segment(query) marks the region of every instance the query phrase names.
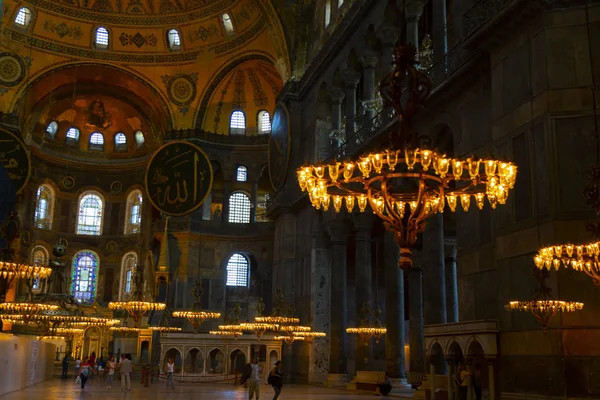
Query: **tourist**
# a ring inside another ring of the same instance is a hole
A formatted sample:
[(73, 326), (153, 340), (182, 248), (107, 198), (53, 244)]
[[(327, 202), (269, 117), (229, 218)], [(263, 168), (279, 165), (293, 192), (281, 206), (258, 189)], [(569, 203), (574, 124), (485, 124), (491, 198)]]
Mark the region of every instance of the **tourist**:
[(122, 390), (131, 390), (131, 376), (132, 368), (131, 361), (125, 356), (127, 355), (123, 355), (120, 364), (121, 384)]
[(459, 400), (466, 400), (468, 391), (468, 376), (470, 375), (468, 371), (466, 371), (464, 364), (460, 363), (455, 377), (455, 382), (457, 386), (458, 392), (458, 396)]
[(98, 377), (102, 380), (104, 377), (104, 373), (105, 363), (102, 356), (97, 360), (97, 365)]
[(77, 376), (78, 378), (80, 369), (81, 361), (79, 358), (75, 360), (74, 375), (76, 378)]
[(68, 373), (68, 368), (69, 360), (68, 355), (65, 355), (62, 361), (62, 373), (61, 378), (66, 381)]
[(116, 366), (116, 362), (114, 356), (111, 356), (107, 363), (106, 362), (107, 378), (107, 383), (106, 387), (111, 389), (114, 376), (114, 374)]
[(476, 364), (475, 367), (475, 371), (472, 375), (472, 383), (475, 394), (475, 396), (476, 400), (481, 400), (482, 398), (482, 387), (481, 368), (480, 364)]
[(247, 382), (250, 377), (252, 373), (252, 365), (251, 363), (247, 363), (244, 367), (241, 378), (240, 379), (240, 384), (244, 386), (245, 388), (249, 387)]
[(378, 385), (379, 392), (381, 395), (386, 396), (391, 392), (392, 388), (391, 381), (386, 371), (384, 374), (384, 378), (383, 383), (379, 384)]
[(259, 380), (260, 380), (259, 376), (260, 372), (258, 362), (258, 358), (253, 358), (251, 365), (251, 371), (250, 375), (248, 379), (248, 391), (249, 399), (252, 400), (255, 393), (257, 400), (258, 400), (260, 395), (259, 384)]
[(87, 381), (91, 373), (91, 366), (90, 361), (91, 360), (87, 359), (80, 365), (80, 373), (81, 389), (84, 390)]
[(167, 361), (166, 367), (167, 383), (167, 388), (172, 387), (170, 388), (174, 389), (173, 379), (174, 369), (174, 361), (172, 358)]
[(275, 364), (274, 368), (271, 371), (268, 378), (268, 382), (273, 388), (275, 393), (273, 399), (273, 400), (277, 400), (281, 392), (281, 389), (283, 385), (282, 381), (281, 362), (279, 359)]

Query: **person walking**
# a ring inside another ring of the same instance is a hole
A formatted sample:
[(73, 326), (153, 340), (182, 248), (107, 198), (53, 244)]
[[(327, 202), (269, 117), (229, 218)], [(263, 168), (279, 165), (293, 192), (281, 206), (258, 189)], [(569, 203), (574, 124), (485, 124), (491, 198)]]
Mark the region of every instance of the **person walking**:
[(68, 373), (69, 357), (68, 355), (65, 355), (62, 361), (62, 374), (61, 376), (62, 380), (66, 380), (67, 378)]
[(281, 362), (279, 359), (275, 364), (274, 368), (271, 371), (268, 378), (268, 382), (273, 388), (275, 393), (274, 394), (273, 400), (277, 400), (280, 394), (283, 385), (282, 381)]
[(106, 387), (108, 388), (112, 388), (112, 384), (114, 376), (116, 366), (116, 362), (114, 356), (111, 356), (109, 360), (108, 360), (106, 364), (107, 378), (107, 383)]
[(172, 358), (167, 361), (166, 367), (167, 383), (167, 388), (172, 387), (170, 388), (174, 389), (173, 379), (174, 369), (175, 363), (174, 365), (174, 361)]
[(259, 379), (260, 371), (258, 363), (258, 358), (253, 358), (251, 365), (251, 370), (250, 375), (248, 379), (248, 391), (249, 399), (252, 400), (254, 395), (256, 395), (256, 400), (259, 400), (260, 393), (259, 384)]
[(80, 366), (80, 375), (79, 375), (81, 383), (81, 388), (83, 391), (90, 375), (92, 366), (91, 365), (89, 359), (86, 359)]
[(121, 382), (121, 386), (123, 390), (131, 390), (131, 376), (132, 368), (131, 361), (123, 354), (120, 364)]
[(74, 376), (77, 377), (79, 376), (81, 361), (80, 359), (76, 359), (75, 362), (74, 372)]

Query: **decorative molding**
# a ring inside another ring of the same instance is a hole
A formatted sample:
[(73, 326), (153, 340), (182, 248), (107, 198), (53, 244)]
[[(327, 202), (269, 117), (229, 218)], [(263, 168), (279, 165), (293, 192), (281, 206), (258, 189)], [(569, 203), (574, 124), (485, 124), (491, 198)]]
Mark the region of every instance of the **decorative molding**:
[(216, 24), (212, 22), (207, 29), (203, 26), (201, 26), (199, 28), (188, 33), (188, 38), (190, 43), (193, 43), (199, 40), (206, 41), (213, 36), (218, 35), (220, 31)]
[(219, 101), (217, 105), (217, 108), (214, 120), (214, 132), (218, 132), (221, 119), (220, 115), (221, 115), (225, 97), (228, 93), (229, 87), (235, 75), (231, 73), (231, 75), (228, 79), (222, 91), (221, 92), (221, 96)]
[(198, 79), (198, 73), (193, 73), (191, 74), (178, 74), (173, 76), (165, 75), (161, 76), (163, 83), (166, 87), (168, 96), (170, 101), (180, 107), (180, 111), (185, 115), (189, 110), (188, 106), (195, 100), (197, 92), (196, 88)]
[(235, 110), (242, 110), (246, 108), (246, 101), (245, 94), (246, 96), (245, 86), (245, 75), (244, 70), (240, 69), (236, 72), (235, 77), (234, 90), (232, 104), (232, 108)]
[(81, 38), (83, 33), (80, 27), (75, 25), (67, 25), (66, 23), (62, 22), (57, 25), (54, 21), (50, 20), (44, 21), (42, 26), (44, 31), (57, 34), (61, 39), (65, 37), (70, 37), (77, 40)]
[(256, 73), (253, 68), (249, 68), (246, 70), (248, 75), (250, 83), (252, 84), (254, 95), (254, 102), (257, 107), (266, 107), (268, 104), (268, 99), (262, 87), (258, 77)]
[(20, 83), (25, 76), (27, 69), (25, 61), (17, 55), (3, 51), (0, 55), (0, 86), (11, 87)]
[(233, 39), (229, 40), (224, 43), (211, 47), (210, 47), (208, 51), (218, 55), (232, 50), (248, 42), (260, 32), (266, 25), (266, 19), (262, 16), (253, 26), (242, 33)]
[(135, 45), (138, 49), (145, 45), (155, 47), (157, 43), (157, 39), (155, 35), (151, 34), (146, 36), (144, 36), (138, 32), (134, 35), (130, 35), (123, 32), (119, 37), (120, 43), (124, 46)]

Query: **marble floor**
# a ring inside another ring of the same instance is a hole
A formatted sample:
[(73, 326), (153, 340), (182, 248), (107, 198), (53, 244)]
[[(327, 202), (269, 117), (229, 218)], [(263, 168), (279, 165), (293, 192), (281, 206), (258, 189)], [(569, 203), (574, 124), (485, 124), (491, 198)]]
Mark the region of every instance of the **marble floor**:
[[(111, 389), (106, 389), (103, 383), (90, 381), (83, 392), (72, 380), (64, 381), (57, 379), (52, 379), (19, 391), (0, 396), (0, 400), (28, 400), (32, 399), (69, 400), (79, 399), (84, 400), (109, 400), (113, 399), (130, 400), (146, 400), (161, 399), (184, 400), (197, 400), (201, 399), (210, 400), (244, 400), (248, 398), (247, 392), (240, 386), (217, 384), (181, 384), (174, 389), (167, 389), (164, 383), (156, 383), (145, 389), (139, 382), (132, 383), (132, 391), (124, 392), (118, 388), (119, 382)], [(369, 398), (378, 398), (373, 394), (368, 394), (303, 385), (285, 385), (279, 400), (353, 400)], [(261, 385), (261, 399), (270, 400), (273, 395), (273, 389), (266, 385)]]

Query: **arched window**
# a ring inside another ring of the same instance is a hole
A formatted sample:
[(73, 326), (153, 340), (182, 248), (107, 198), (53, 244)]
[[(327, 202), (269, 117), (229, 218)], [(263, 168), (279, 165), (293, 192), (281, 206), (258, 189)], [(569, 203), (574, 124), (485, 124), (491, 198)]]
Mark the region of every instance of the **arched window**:
[(143, 133), (144, 132), (138, 131), (135, 133), (135, 137), (136, 147), (139, 148), (143, 145), (145, 141), (145, 137)]
[(34, 214), (34, 224), (37, 228), (50, 230), (52, 224), (54, 201), (54, 193), (51, 187), (47, 185), (40, 185), (37, 191), (36, 202), (36, 206)]
[(271, 130), (271, 121), (270, 114), (266, 111), (263, 110), (258, 113), (258, 128), (259, 134), (270, 134)]
[(79, 130), (76, 128), (73, 127), (69, 128), (66, 134), (66, 143), (71, 145), (75, 145), (78, 143), (79, 135)]
[(125, 234), (131, 234), (140, 232), (141, 220), (141, 215), (143, 200), (141, 192), (139, 190), (135, 190), (130, 193), (127, 200), (127, 206), (125, 226)]
[(338, 8), (341, 8), (344, 2), (344, 0), (338, 0)]
[(90, 150), (97, 150), (101, 151), (104, 150), (104, 139), (103, 135), (99, 132), (94, 132), (90, 137)]
[(27, 27), (31, 23), (32, 13), (30, 9), (26, 7), (21, 7), (18, 12), (16, 16), (14, 21), (16, 25), (23, 27)]
[(241, 165), (237, 167), (236, 172), (236, 180), (239, 182), (246, 182), (247, 180), (247, 167), (242, 165)]
[[(37, 245), (33, 249), (31, 255), (31, 264), (35, 266), (47, 266), (49, 261), (49, 254), (45, 247)], [(39, 278), (35, 278), (32, 285), (32, 290), (35, 292), (39, 292), (41, 289), (41, 281)]]
[(324, 26), (327, 27), (329, 26), (331, 17), (331, 2), (332, 1), (328, 0), (325, 5), (325, 17)]
[(240, 135), (244, 135), (246, 126), (244, 112), (237, 110), (232, 113), (230, 119), (230, 134), (233, 135), (237, 134)]
[(172, 29), (168, 31), (167, 36), (169, 47), (172, 50), (176, 50), (180, 49), (181, 45), (180, 35), (177, 29)]
[(222, 15), (222, 19), (224, 28), (227, 35), (230, 35), (234, 33), (234, 29), (232, 21), (230, 16), (228, 16), (230, 15), (226, 13)]
[(126, 301), (130, 296), (133, 290), (132, 285), (132, 280), (134, 272), (138, 262), (138, 257), (135, 252), (131, 252), (124, 255), (122, 262), (122, 266), (121, 273), (119, 299), (122, 301)]
[(250, 271), (248, 259), (240, 253), (235, 253), (229, 258), (227, 265), (227, 278), (226, 285), (229, 286), (248, 287)]
[(95, 42), (95, 47), (98, 49), (107, 49), (109, 45), (109, 34), (108, 30), (104, 27), (100, 27), (96, 29)]
[(100, 235), (102, 228), (102, 222), (104, 205), (103, 200), (100, 195), (94, 192), (87, 192), (82, 195), (79, 201), (78, 218), (76, 232), (77, 234), (86, 235)]
[(115, 135), (115, 150), (118, 151), (126, 151), (128, 150), (127, 143), (127, 138), (125, 134), (120, 132)]
[(241, 192), (236, 192), (230, 195), (229, 202), (229, 223), (250, 223), (250, 215), (251, 203), (249, 197), (245, 194)]
[(57, 136), (56, 135), (58, 129), (58, 125), (56, 121), (53, 121), (49, 123), (46, 129), (46, 132), (47, 136), (53, 139)]
[(84, 250), (75, 254), (73, 259), (72, 274), (72, 294), (79, 303), (90, 304), (94, 302), (96, 291), (97, 278), (99, 267), (99, 258), (97, 254), (88, 250)]

